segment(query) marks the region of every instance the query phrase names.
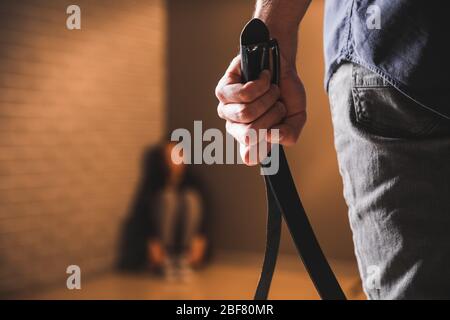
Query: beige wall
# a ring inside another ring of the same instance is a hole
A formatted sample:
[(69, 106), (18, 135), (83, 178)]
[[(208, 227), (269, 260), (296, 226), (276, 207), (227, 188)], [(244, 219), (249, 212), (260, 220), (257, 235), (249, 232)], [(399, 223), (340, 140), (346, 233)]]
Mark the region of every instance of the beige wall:
[(156, 141), (164, 130), (165, 76), (165, 27), (166, 17), (164, 0), (144, 1), (76, 0), (82, 11), (82, 31), (67, 31), (65, 24), (67, 7), (72, 1), (24, 1), (2, 0), (0, 7), (0, 295), (51, 283), (65, 284), (66, 267), (71, 264), (80, 265), (84, 276), (111, 267), (115, 256), (118, 228), (125, 214), (139, 174), (139, 163), (143, 147)]
[[(193, 120), (203, 120), (204, 128), (217, 127), (223, 130), (224, 124), (216, 115), (217, 102), (214, 96), (214, 87), (231, 59), (238, 52), (239, 36), (242, 26), (250, 19), (254, 1), (219, 1), (193, 0), (195, 1), (171, 1), (169, 7), (169, 67), (168, 96), (169, 108), (168, 124), (171, 129), (181, 127), (192, 128)], [(295, 179), (314, 228), (325, 251), (330, 256), (345, 258), (353, 258), (352, 244), (333, 145), (332, 131), (327, 98), (323, 88), (323, 58), (322, 47), (323, 1), (314, 0), (302, 25), (300, 39), (299, 69), (308, 91), (309, 115), (308, 123), (298, 144), (288, 150), (288, 156)], [(218, 248), (245, 250), (259, 250), (263, 248), (265, 232), (265, 199), (263, 183), (256, 168), (248, 168), (241, 166), (201, 166), (198, 170), (209, 184), (214, 205), (212, 233), (214, 242)], [(295, 252), (286, 230), (283, 237), (282, 251)]]

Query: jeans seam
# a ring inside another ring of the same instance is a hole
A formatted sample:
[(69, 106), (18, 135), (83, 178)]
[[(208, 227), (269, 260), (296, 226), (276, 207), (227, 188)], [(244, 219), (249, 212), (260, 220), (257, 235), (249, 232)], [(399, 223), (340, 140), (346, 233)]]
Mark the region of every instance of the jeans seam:
[[(351, 119), (355, 126), (364, 128), (369, 134), (382, 137), (398, 139), (403, 139), (422, 138), (432, 131), (440, 122), (438, 118), (429, 120), (429, 123), (424, 124), (423, 128), (415, 132), (406, 133), (402, 134), (401, 131), (394, 128), (390, 128), (387, 126), (374, 124), (369, 117), (364, 116), (359, 108), (360, 104), (360, 89), (391, 89), (396, 90), (398, 89), (391, 85), (383, 86), (385, 85), (376, 85), (372, 86), (370, 85), (358, 84), (359, 82), (363, 83), (364, 81), (358, 78), (358, 68), (365, 68), (358, 65), (352, 64), (352, 81), (351, 85), (352, 105), (353, 103)], [(397, 93), (401, 94), (403, 93), (399, 92)], [(417, 107), (421, 107), (419, 104)]]

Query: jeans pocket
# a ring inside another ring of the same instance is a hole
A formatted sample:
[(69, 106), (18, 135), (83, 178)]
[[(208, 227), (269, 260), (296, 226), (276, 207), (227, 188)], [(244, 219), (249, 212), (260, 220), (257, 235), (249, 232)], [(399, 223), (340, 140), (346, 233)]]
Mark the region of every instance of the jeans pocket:
[(427, 136), (440, 121), (439, 115), (433, 113), (415, 102), (388, 83), (380, 76), (358, 65), (353, 65), (353, 76), (352, 93), (354, 109), (354, 119), (356, 123), (367, 131), (372, 134), (390, 138), (414, 138)]

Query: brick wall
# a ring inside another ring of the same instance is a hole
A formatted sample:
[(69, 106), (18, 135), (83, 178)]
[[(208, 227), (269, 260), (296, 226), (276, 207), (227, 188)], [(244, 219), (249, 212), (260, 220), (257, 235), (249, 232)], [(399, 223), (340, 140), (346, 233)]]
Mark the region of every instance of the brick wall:
[[(71, 264), (80, 265), (83, 276), (109, 268), (115, 259), (118, 230), (126, 212), (139, 175), (139, 161), (144, 147), (156, 141), (164, 129), (165, 67), (164, 63), (166, 14), (163, 0), (122, 1), (102, 0), (78, 0), (71, 2), (63, 0), (2, 0), (0, 4), (0, 295), (6, 296), (46, 285), (65, 285), (66, 267)], [(66, 7), (74, 3), (81, 7), (82, 30), (66, 30)]]

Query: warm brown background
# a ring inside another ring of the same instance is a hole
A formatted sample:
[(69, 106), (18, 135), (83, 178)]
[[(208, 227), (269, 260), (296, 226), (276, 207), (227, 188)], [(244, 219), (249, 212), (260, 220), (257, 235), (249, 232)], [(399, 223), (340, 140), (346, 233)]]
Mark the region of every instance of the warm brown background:
[[(65, 268), (71, 264), (81, 265), (85, 277), (112, 268), (116, 253), (118, 234), (139, 177), (139, 161), (145, 147), (159, 140), (169, 129), (192, 128), (193, 120), (203, 120), (203, 128), (225, 128), (216, 115), (215, 85), (231, 59), (238, 51), (240, 29), (251, 16), (254, 1), (231, 0), (223, 1), (197, 0), (76, 0), (82, 8), (82, 31), (68, 31), (65, 26), (67, 6), (74, 2), (63, 0), (1, 0), (0, 5), (0, 296), (66, 280)], [(311, 220), (327, 256), (353, 260), (352, 245), (333, 146), (332, 132), (327, 99), (323, 89), (322, 30), (323, 0), (314, 0), (302, 25), (299, 61), (299, 68), (308, 91), (309, 119), (300, 142), (288, 151), (291, 167)], [(197, 170), (209, 184), (213, 204), (212, 241), (217, 250), (262, 252), (265, 233), (265, 198), (262, 180), (257, 169), (243, 166), (199, 166)], [(288, 253), (295, 252), (285, 231), (281, 250)]]
[(66, 8), (72, 1), (17, 1), (9, 0), (0, 2), (0, 295), (34, 289), (53, 282), (65, 283), (67, 265), (80, 265), (85, 276), (112, 268), (115, 258), (118, 233), (139, 176), (139, 163), (144, 147), (157, 141), (164, 128), (165, 92), (164, 88), (165, 64), (166, 13), (163, 1), (77, 0), (82, 9), (82, 30), (66, 30)]

